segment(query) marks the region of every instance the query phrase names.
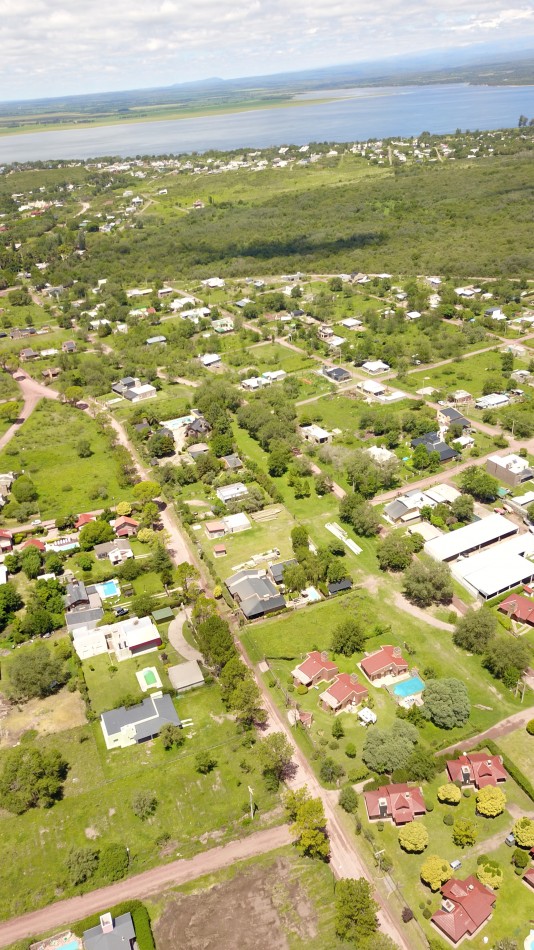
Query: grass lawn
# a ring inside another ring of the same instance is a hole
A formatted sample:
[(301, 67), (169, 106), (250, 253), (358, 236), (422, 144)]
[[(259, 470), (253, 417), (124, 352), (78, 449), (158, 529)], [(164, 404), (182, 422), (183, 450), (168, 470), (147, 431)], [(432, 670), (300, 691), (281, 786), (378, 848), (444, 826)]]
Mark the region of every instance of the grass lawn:
[(130, 660), (116, 662), (114, 656), (103, 655), (97, 656), (83, 662), (83, 672), (88, 687), (91, 704), (93, 711), (98, 714), (115, 707), (128, 694), (140, 701), (150, 694), (142, 691), (136, 677), (136, 672), (147, 667), (156, 667), (164, 688), (170, 688), (170, 682), (158, 650)]
[(159, 574), (153, 572), (149, 572), (139, 576), (139, 577), (132, 581), (132, 584), (135, 594), (156, 594), (161, 593), (164, 589)]
[[(480, 854), (489, 854), (498, 861), (505, 872), (505, 880), (502, 888), (497, 893), (497, 902), (493, 920), (471, 944), (476, 948), (483, 948), (483, 935), (495, 939), (505, 936), (526, 936), (525, 923), (527, 912), (534, 913), (534, 894), (529, 894), (510, 866), (511, 850), (504, 845), (504, 839), (514, 820), (507, 811), (493, 820), (475, 815), (474, 791), (469, 798), (463, 798), (457, 807), (440, 804), (436, 797), (437, 788), (446, 781), (443, 773), (423, 788), (425, 800), (434, 803), (434, 809), (421, 820), (429, 832), (430, 842), (426, 851), (419, 855), (404, 853), (398, 843), (398, 828), (385, 821), (383, 831), (379, 831), (376, 822), (368, 823), (364, 801), (360, 800), (359, 811), (364, 827), (372, 830), (374, 840), (371, 844), (377, 849), (384, 849), (394, 864), (392, 875), (400, 886), (407, 902), (430, 938), (436, 933), (422, 915), (419, 903), (424, 902), (434, 912), (440, 905), (439, 894), (432, 895), (431, 890), (420, 881), (420, 868), (427, 854), (437, 854), (447, 862), (457, 859), (461, 860), (463, 866), (455, 875), (462, 879), (477, 871), (476, 857)], [(443, 824), (445, 813), (458, 817), (474, 819), (478, 830), (478, 838), (475, 847), (462, 850), (452, 842), (451, 827)], [(529, 811), (530, 802), (513, 781), (508, 781), (504, 789), (508, 800)], [(510, 916), (511, 907), (515, 907), (518, 913)], [(518, 909), (523, 901), (520, 914)]]
[[(131, 489), (121, 487), (118, 482), (113, 451), (93, 420), (75, 408), (52, 401), (42, 401), (31, 416), (19, 430), (7, 448), (0, 453), (0, 468), (4, 471), (24, 469), (33, 481), (38, 492), (37, 506), (42, 519), (53, 518), (72, 512), (83, 512), (106, 503), (115, 504), (131, 495)], [(82, 439), (88, 441), (93, 454), (88, 458), (79, 458), (77, 446)]]
[[(437, 368), (425, 368), (415, 373), (408, 374), (402, 382), (403, 387), (414, 391), (424, 386), (431, 386), (449, 393), (461, 388), (469, 391), (472, 395), (477, 397), (481, 395), (483, 386), (488, 374), (492, 375), (501, 376), (501, 359), (496, 347), (496, 351), (490, 351), (474, 356), (467, 356), (462, 359)], [(515, 359), (514, 364), (515, 368), (527, 367), (525, 362)]]
[(282, 505), (273, 505), (271, 510), (279, 512), (276, 516), (263, 522), (256, 522), (249, 516), (252, 526), (250, 530), (227, 535), (222, 539), (209, 540), (206, 536), (204, 529), (196, 534), (196, 538), (202, 545), (203, 549), (212, 557), (214, 546), (224, 541), (227, 551), (227, 556), (216, 560), (224, 577), (234, 566), (245, 562), (253, 556), (277, 548), (280, 552), (280, 559), (286, 559), (293, 556), (290, 535), (295, 523), (288, 511)]
[(526, 776), (534, 784), (534, 737), (529, 735), (524, 727), (520, 727), (507, 735), (499, 737), (497, 741), (499, 747)]
[(313, 367), (316, 361), (312, 358), (296, 352), (290, 348), (277, 343), (268, 343), (264, 344), (256, 344), (248, 348), (248, 354), (251, 362), (263, 371), (267, 369), (275, 370), (282, 369), (288, 372), (298, 371), (308, 367)]
[[(276, 803), (278, 797), (265, 791), (254, 749), (245, 748), (234, 722), (226, 715), (217, 686), (206, 686), (177, 700), (179, 714), (194, 721), (182, 750), (166, 753), (157, 741), (112, 752), (106, 751), (99, 723), (57, 734), (40, 742), (61, 750), (70, 765), (63, 800), (48, 810), (34, 809), (18, 817), (0, 811), (0, 830), (4, 858), (0, 872), (0, 918), (6, 918), (47, 904), (73, 892), (64, 885), (65, 859), (70, 848), (118, 841), (130, 847), (130, 872), (134, 874), (167, 860), (188, 856), (213, 845), (256, 829), (258, 823), (271, 820), (266, 814)], [(132, 796), (140, 789), (155, 790), (159, 803), (155, 819), (144, 823), (135, 817), (130, 806)], [(209, 775), (202, 776), (195, 770), (195, 753), (201, 749), (211, 749), (218, 765)], [(247, 784), (252, 784), (259, 809), (258, 820), (250, 827), (243, 823), (248, 799)], [(13, 869), (17, 866), (17, 886), (13, 887)], [(163, 834), (170, 835), (164, 844)]]

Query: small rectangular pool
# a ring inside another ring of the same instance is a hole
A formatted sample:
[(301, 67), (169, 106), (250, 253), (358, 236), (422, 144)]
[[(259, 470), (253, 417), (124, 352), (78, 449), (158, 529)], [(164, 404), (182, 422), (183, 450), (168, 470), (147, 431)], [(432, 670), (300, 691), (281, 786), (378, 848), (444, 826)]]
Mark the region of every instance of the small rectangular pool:
[(421, 693), (424, 690), (425, 686), (424, 682), (417, 676), (413, 676), (413, 677), (398, 683), (392, 688), (395, 695), (404, 698)]
[(95, 585), (97, 591), (101, 599), (105, 599), (120, 596), (120, 589), (116, 580), (110, 580), (103, 583)]

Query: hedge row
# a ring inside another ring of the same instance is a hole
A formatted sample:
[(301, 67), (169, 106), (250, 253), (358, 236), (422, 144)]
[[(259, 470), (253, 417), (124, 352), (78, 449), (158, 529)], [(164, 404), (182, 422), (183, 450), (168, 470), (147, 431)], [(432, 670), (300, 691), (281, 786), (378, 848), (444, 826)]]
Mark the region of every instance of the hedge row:
[(530, 781), (518, 767), (504, 754), (493, 740), (488, 739), (476, 746), (477, 750), (486, 748), (494, 755), (500, 755), (503, 761), (503, 765), (511, 777), (532, 801), (534, 801), (534, 787)]
[[(136, 934), (136, 940), (139, 950), (156, 950), (148, 912), (144, 904), (137, 900), (130, 900), (119, 904), (109, 910), (113, 918), (129, 913), (132, 917)], [(94, 914), (71, 925), (71, 929), (76, 935), (81, 937), (86, 930), (99, 925), (100, 919), (100, 914)]]

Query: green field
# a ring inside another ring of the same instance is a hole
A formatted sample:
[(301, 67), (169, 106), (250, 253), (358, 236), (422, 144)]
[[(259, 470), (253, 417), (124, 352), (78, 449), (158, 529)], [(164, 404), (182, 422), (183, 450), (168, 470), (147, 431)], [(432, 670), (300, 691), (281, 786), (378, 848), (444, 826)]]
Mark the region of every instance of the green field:
[[(218, 843), (249, 831), (244, 822), (247, 782), (253, 784), (261, 821), (276, 802), (275, 796), (265, 792), (259, 773), (255, 751), (243, 747), (234, 722), (226, 716), (217, 686), (207, 686), (177, 700), (179, 716), (194, 720), (185, 747), (177, 752), (165, 753), (158, 741), (111, 752), (106, 751), (99, 723), (57, 734), (40, 741), (61, 750), (70, 764), (64, 799), (49, 810), (35, 809), (17, 817), (1, 811), (0, 824), (4, 859), (0, 873), (0, 918), (4, 919), (50, 903), (73, 892), (64, 885), (64, 864), (69, 848), (119, 841), (130, 848), (130, 870), (132, 874), (179, 856), (188, 856), (213, 844), (212, 834)], [(133, 815), (130, 805), (132, 797), (140, 788), (155, 791), (159, 802), (155, 820), (143, 823)], [(194, 758), (199, 749), (211, 749), (218, 764), (214, 771), (203, 777), (196, 772)], [(237, 763), (245, 761), (252, 771), (244, 775)], [(161, 852), (163, 832), (170, 836), (165, 851)], [(17, 888), (13, 887), (13, 869), (17, 866)]]
[[(91, 658), (83, 663), (84, 677), (89, 690), (89, 697), (93, 711), (98, 714), (115, 707), (126, 695), (134, 697), (139, 702), (149, 694), (142, 691), (135, 675), (137, 671), (150, 667), (156, 667), (164, 688), (172, 688), (158, 650), (131, 660), (116, 662), (107, 655), (102, 655)], [(177, 661), (177, 655), (171, 647), (167, 647), (166, 652), (173, 662)]]
[[(107, 440), (99, 431), (95, 422), (87, 415), (72, 407), (51, 401), (43, 401), (18, 431), (8, 447), (0, 453), (0, 468), (4, 471), (24, 469), (36, 486), (38, 498), (35, 504), (42, 519), (53, 518), (72, 512), (78, 513), (102, 506), (106, 502), (111, 505), (129, 497), (130, 490), (120, 486), (117, 480), (117, 467)], [(92, 454), (90, 458), (80, 458), (77, 449), (78, 443), (84, 439), (90, 443)]]

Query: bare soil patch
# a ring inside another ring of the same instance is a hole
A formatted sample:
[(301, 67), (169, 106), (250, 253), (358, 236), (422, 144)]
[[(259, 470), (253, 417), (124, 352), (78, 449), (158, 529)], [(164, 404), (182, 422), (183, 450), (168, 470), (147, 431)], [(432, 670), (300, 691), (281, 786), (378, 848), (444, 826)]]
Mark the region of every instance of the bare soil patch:
[(153, 927), (158, 950), (175, 950), (179, 945), (194, 950), (289, 950), (288, 934), (292, 933), (304, 940), (314, 938), (317, 932), (314, 908), (309, 899), (291, 872), (291, 864), (286, 858), (279, 858), (269, 867), (248, 867), (230, 880), (187, 894), (170, 894), (162, 915)]
[(36, 730), (39, 735), (48, 735), (79, 726), (85, 724), (86, 720), (84, 704), (79, 693), (63, 689), (59, 693), (41, 700), (37, 699), (31, 700), (22, 705), (8, 706), (6, 715), (0, 718), (0, 749), (15, 745), (19, 740), (22, 734), (30, 730)]

